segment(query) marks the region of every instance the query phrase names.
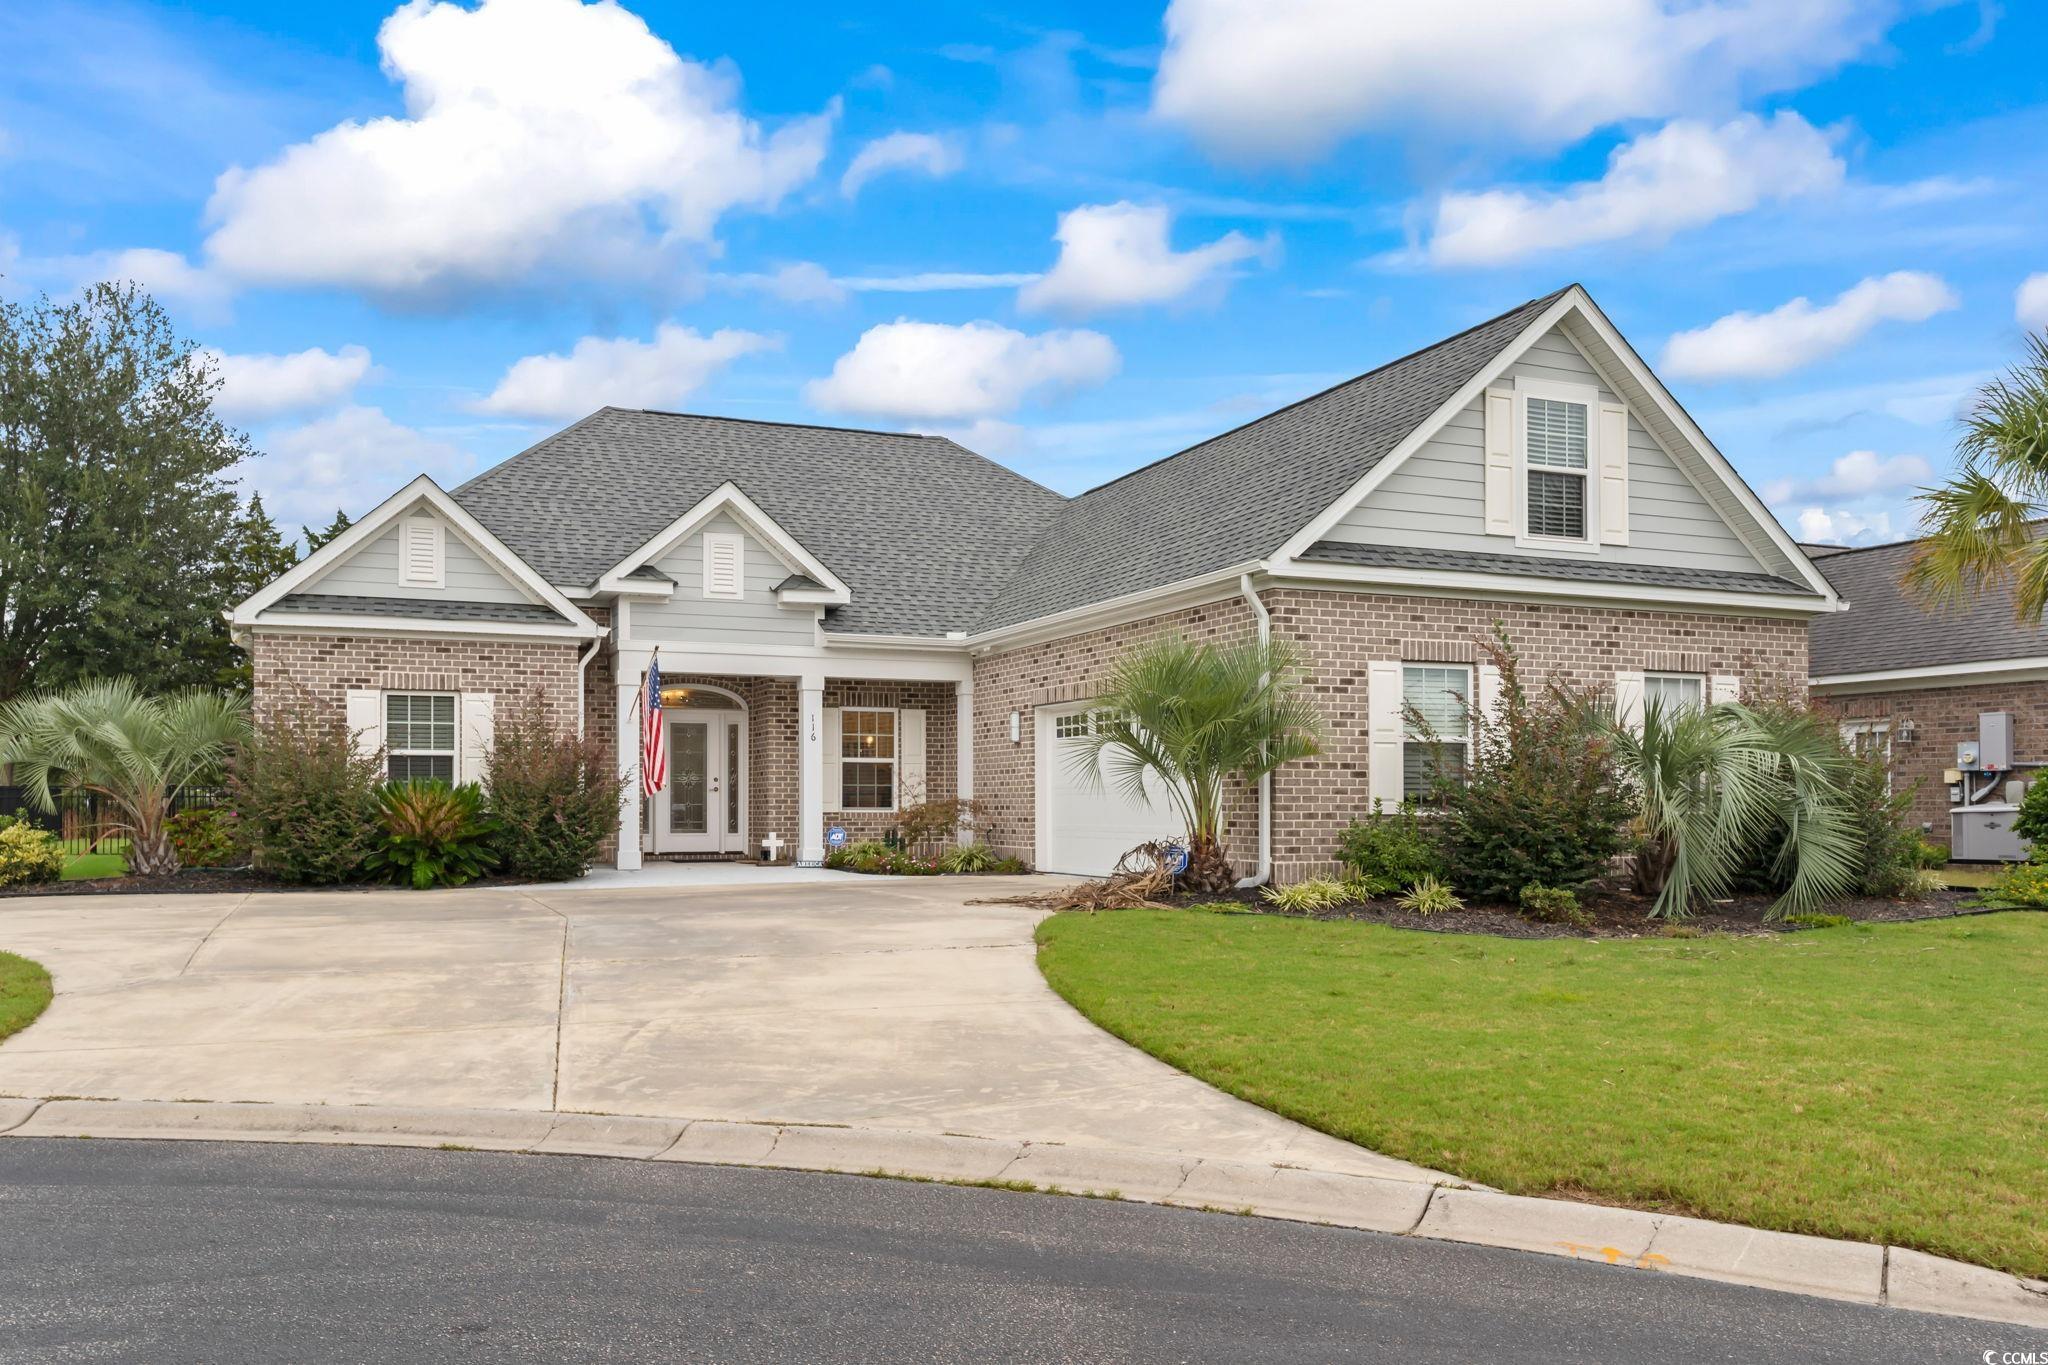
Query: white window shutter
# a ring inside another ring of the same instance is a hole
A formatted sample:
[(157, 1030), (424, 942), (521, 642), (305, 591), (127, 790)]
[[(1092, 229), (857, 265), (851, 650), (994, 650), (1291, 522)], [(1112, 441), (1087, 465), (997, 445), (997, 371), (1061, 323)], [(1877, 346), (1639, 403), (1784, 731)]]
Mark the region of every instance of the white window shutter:
[(703, 595), (707, 598), (737, 599), (743, 597), (743, 538), (737, 534), (707, 532), (703, 537)]
[(1502, 679), (1500, 667), (1491, 663), (1479, 663), (1475, 670), (1475, 697), (1472, 732), (1477, 739), (1495, 720), (1502, 692)]
[(1620, 404), (1602, 403), (1599, 413), (1597, 440), (1598, 445), (1600, 540), (1602, 544), (1627, 545), (1629, 540), (1628, 420), (1626, 408)]
[(920, 803), (929, 795), (926, 748), (927, 717), (925, 710), (905, 708), (898, 712), (899, 745), (898, 796), (899, 809)]
[(408, 517), (400, 523), (399, 574), (401, 583), (410, 586), (438, 587), (443, 585), (443, 529), (439, 522), (430, 517)]
[(346, 723), (355, 752), (362, 757), (375, 757), (384, 747), (382, 694), (375, 690), (350, 689), (346, 695)]
[(1489, 391), (1483, 395), (1484, 425), (1484, 468), (1485, 532), (1489, 535), (1513, 536), (1515, 532), (1514, 396), (1510, 393)]
[(494, 743), (495, 699), (491, 693), (462, 693), (459, 698), (459, 751), (456, 777), (457, 783), (480, 783), (484, 780), (488, 757)]
[(1403, 752), (1404, 730), (1402, 713), (1403, 683), (1402, 664), (1397, 661), (1376, 661), (1368, 664), (1368, 775), (1369, 797), (1390, 809), (1400, 806), (1403, 796)]
[(823, 810), (836, 812), (842, 808), (843, 798), (842, 765), (842, 728), (840, 707), (825, 707), (822, 711), (822, 741), (824, 777)]
[(1640, 730), (1643, 723), (1646, 687), (1644, 673), (1640, 671), (1622, 671), (1615, 674), (1615, 696), (1617, 716), (1626, 727), (1632, 730)]
[(1716, 674), (1710, 676), (1709, 701), (1714, 704), (1739, 701), (1741, 690), (1741, 679), (1739, 675)]

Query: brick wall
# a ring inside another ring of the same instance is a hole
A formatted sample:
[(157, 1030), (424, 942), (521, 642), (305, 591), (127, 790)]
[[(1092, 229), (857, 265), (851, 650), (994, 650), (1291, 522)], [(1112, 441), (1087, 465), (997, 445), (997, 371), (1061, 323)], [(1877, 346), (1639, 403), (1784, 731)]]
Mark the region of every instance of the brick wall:
[(1284, 589), (1264, 594), (1276, 636), (1295, 640), (1302, 653), (1308, 683), (1323, 708), (1329, 734), (1321, 755), (1275, 774), (1275, 875), (1284, 882), (1333, 871), (1337, 834), (1370, 805), (1367, 771), (1367, 664), (1376, 660), (1474, 662), (1478, 639), (1491, 635), (1496, 622), (1505, 629), (1521, 660), (1525, 685), (1559, 679), (1586, 688), (1611, 689), (1617, 671), (1649, 670), (1740, 675), (1745, 696), (1803, 699), (1808, 664), (1804, 622), (1707, 614)]
[[(1294, 641), (1302, 653), (1307, 682), (1323, 709), (1329, 733), (1321, 757), (1284, 768), (1274, 781), (1274, 875), (1285, 882), (1333, 870), (1338, 832), (1368, 808), (1366, 666), (1373, 660), (1472, 661), (1478, 639), (1502, 624), (1520, 652), (1528, 683), (1557, 677), (1590, 687), (1611, 687), (1616, 671), (1645, 669), (1741, 675), (1746, 695), (1803, 699), (1807, 666), (1806, 633), (1803, 622), (1718, 615), (1274, 588), (1263, 594), (1276, 637)], [(989, 656), (975, 663), (976, 791), (995, 811), (1001, 848), (1020, 857), (1033, 857), (1035, 838), (1035, 710), (1092, 696), (1120, 652), (1142, 640), (1171, 632), (1202, 641), (1244, 638), (1255, 628), (1248, 606), (1235, 598)], [(1228, 841), (1233, 859), (1246, 871), (1257, 861), (1254, 794), (1243, 791), (1233, 804)], [(1009, 741), (1009, 715), (1021, 712), (1021, 739)]]
[[(1950, 841), (1949, 804), (1943, 772), (1954, 765), (1957, 743), (1978, 738), (1978, 714), (2002, 710), (2013, 715), (2015, 763), (2048, 762), (2048, 681), (2015, 681), (1853, 695), (1816, 695), (1815, 706), (1843, 720), (1888, 720), (1892, 726), (1891, 771), (1895, 791), (1914, 790), (1909, 818), (1944, 846)], [(1901, 727), (1910, 719), (1915, 733), (1911, 742), (1900, 739)]]
[(346, 693), (352, 689), (482, 692), (495, 695), (501, 708), (519, 705), (538, 688), (551, 715), (568, 727), (575, 723), (577, 659), (583, 646), (576, 642), (511, 642), (474, 639), (431, 639), (303, 634), (258, 630), (251, 641), (255, 709), (260, 713), (283, 700), (296, 686), (308, 689), (318, 703), (331, 705), (337, 720), (345, 715)]

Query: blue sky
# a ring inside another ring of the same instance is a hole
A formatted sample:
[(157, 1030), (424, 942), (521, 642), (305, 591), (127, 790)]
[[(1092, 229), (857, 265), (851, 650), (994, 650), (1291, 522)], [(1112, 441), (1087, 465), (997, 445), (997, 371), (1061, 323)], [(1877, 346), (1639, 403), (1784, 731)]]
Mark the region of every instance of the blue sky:
[(1571, 281), (1581, 280), (1789, 526), (1810, 536), (1862, 542), (1909, 534), (1911, 489), (1948, 469), (1958, 409), (2048, 316), (2048, 7), (1983, 0), (1582, 0), (1566, 20), (1514, 0), (1282, 0), (967, 9), (939, 4), (712, 6), (485, 0), (480, 4), (46, 4), (0, 8), (0, 290), (16, 298), (110, 276), (141, 280), (221, 362), (225, 405), (265, 454), (243, 474), (288, 525), (365, 508), (422, 468), (450, 486), (603, 403), (947, 433), (1067, 493), (1092, 485)]

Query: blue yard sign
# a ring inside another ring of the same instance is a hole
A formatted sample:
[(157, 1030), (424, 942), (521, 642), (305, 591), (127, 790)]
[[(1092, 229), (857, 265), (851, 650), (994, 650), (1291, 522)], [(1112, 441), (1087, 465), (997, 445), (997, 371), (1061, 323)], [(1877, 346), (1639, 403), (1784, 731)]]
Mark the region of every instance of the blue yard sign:
[(847, 842), (848, 836), (845, 827), (833, 826), (827, 829), (825, 838), (828, 847), (835, 848), (843, 847)]

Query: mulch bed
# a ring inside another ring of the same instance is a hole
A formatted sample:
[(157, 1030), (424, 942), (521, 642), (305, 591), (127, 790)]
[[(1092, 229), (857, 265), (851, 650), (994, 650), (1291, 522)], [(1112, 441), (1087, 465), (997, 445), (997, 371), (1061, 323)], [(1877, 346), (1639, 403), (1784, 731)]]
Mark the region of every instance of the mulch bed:
[[(1581, 905), (1593, 922), (1585, 927), (1528, 920), (1510, 906), (1470, 904), (1462, 910), (1423, 916), (1404, 911), (1390, 898), (1314, 912), (1285, 912), (1262, 900), (1256, 889), (1219, 895), (1179, 894), (1161, 901), (1179, 908), (1233, 901), (1259, 913), (1322, 920), (1360, 921), (1425, 932), (1479, 934), (1518, 939), (1667, 937), (1673, 925), (1647, 917), (1651, 899), (1624, 892), (1598, 891), (1582, 896)], [(1921, 900), (1899, 901), (1876, 898), (1857, 898), (1827, 905), (1823, 911), (1863, 922), (1915, 921), (1985, 912), (1969, 903), (1982, 892), (1949, 890)], [(1801, 931), (1799, 926), (1764, 919), (1774, 897), (1745, 896), (1715, 905), (1712, 911), (1678, 922), (1680, 933), (1760, 935)]]

